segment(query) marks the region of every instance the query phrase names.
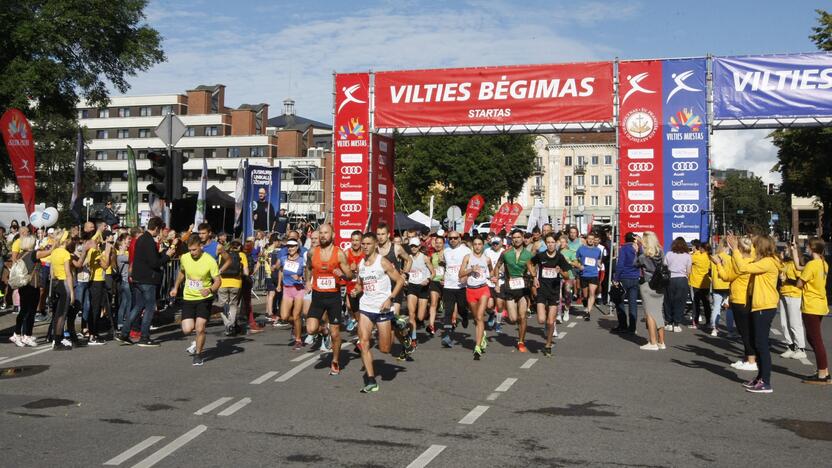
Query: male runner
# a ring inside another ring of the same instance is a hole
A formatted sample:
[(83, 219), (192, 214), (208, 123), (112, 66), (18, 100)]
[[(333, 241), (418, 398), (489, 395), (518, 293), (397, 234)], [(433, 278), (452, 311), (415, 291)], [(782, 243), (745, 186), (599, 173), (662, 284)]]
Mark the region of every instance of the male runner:
[(199, 237), (191, 237), (188, 242), (189, 254), (182, 255), (180, 259), (180, 269), (173, 287), (170, 292), (170, 297), (175, 298), (181, 285), (185, 282), (183, 297), (181, 320), (182, 333), (187, 336), (196, 329), (196, 346), (192, 362), (193, 366), (201, 366), (205, 363), (202, 357), (206, 335), (205, 331), (207, 322), (210, 318), (213, 299), (221, 285), (222, 281), (216, 261), (209, 255), (204, 254)]
[(442, 251), (442, 258), (444, 265), (444, 281), (442, 299), (444, 307), (444, 332), (442, 340), (442, 345), (447, 348), (453, 347), (454, 342), (452, 338), (454, 306), (461, 319), (463, 328), (467, 328), (468, 322), (467, 300), (465, 284), (460, 281), (460, 268), (465, 257), (471, 253), (470, 249), (462, 243), (460, 233), (455, 230), (448, 233), (449, 246)]
[(504, 292), (510, 322), (518, 322), (518, 338), (517, 349), (524, 354), (527, 350), (524, 342), (527, 324), (526, 313), (528, 309), (528, 304), (525, 292), (527, 286), (523, 275), (527, 272), (534, 277), (531, 262), (532, 254), (525, 248), (523, 232), (516, 229), (511, 232), (512, 247), (504, 252), (498, 261), (496, 268), (497, 272), (505, 267), (505, 277)]
[(597, 289), (599, 285), (599, 276), (600, 266), (603, 256), (603, 251), (596, 247), (597, 237), (590, 232), (587, 236), (587, 244), (580, 247), (576, 253), (577, 267), (580, 272), (580, 284), (582, 292), (585, 309), (584, 321), (590, 321), (590, 316), (596, 301)]
[(341, 339), (339, 330), (342, 319), (341, 298), (339, 289), (336, 283), (336, 278), (352, 279), (352, 271), (343, 252), (333, 244), (333, 235), (332, 226), (328, 224), (319, 226), (318, 233), (319, 246), (313, 248), (307, 255), (306, 268), (307, 290), (312, 290), (312, 299), (306, 323), (307, 334), (311, 335), (326, 334), (326, 330), (320, 325), (326, 315), (330, 324), (329, 333), (332, 343), (332, 360), (330, 368), (330, 375), (338, 375), (340, 371), (339, 361), (341, 345)]
[[(494, 329), (497, 334), (502, 333), (501, 325), (502, 313), (505, 307), (504, 295), (502, 291), (502, 287), (504, 282), (504, 275), (503, 271), (498, 271), (498, 275), (495, 282), (489, 275), (488, 284), (491, 294), (488, 305), (490, 311), (487, 327)], [(490, 241), (490, 248), (485, 251), (493, 266), (496, 266), (499, 259), (503, 255), (502, 240), (499, 236), (493, 236)]]
[[(379, 253), (394, 265), (400, 271), (409, 271), (411, 266), (411, 258), (402, 246), (400, 241), (397, 243), (392, 242), (390, 238), (390, 230), (388, 225), (382, 222), (378, 224), (376, 231)], [(397, 316), (400, 313), (401, 303), (405, 299), (403, 290), (399, 295), (393, 299), (393, 304), (394, 312)]]
[(348, 320), (346, 326), (347, 332), (353, 332), (357, 326), (359, 310), (359, 298), (351, 296), (351, 294), (357, 283), (358, 266), (364, 257), (363, 251), (361, 247), (362, 235), (361, 231), (356, 230), (351, 233), (350, 243), (350, 247), (346, 252), (347, 258), (350, 268), (353, 273), (353, 279), (347, 282), (346, 287), (346, 302), (348, 314)]
[(562, 276), (571, 270), (571, 265), (561, 253), (556, 251), (557, 243), (554, 234), (550, 233), (545, 238), (546, 251), (535, 254), (531, 263), (536, 266), (536, 273), (534, 281), (537, 291), (536, 304), (538, 323), (542, 325), (546, 323), (546, 342), (543, 354), (547, 357), (551, 357), (557, 317)]

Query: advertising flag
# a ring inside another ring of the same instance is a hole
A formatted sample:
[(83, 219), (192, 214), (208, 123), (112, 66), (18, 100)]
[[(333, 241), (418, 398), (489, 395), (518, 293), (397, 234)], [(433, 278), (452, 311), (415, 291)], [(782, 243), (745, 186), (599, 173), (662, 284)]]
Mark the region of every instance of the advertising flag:
[(137, 227), (139, 222), (138, 215), (138, 196), (137, 175), (136, 160), (134, 152), (131, 146), (128, 145), (128, 180), (127, 195), (126, 218), (126, 227)]
[(511, 209), (511, 204), (508, 202), (504, 202), (498, 209), (495, 213), (490, 224), (490, 231), (494, 233), (499, 233), (502, 229), (509, 214)]
[(371, 230), (375, 231), (380, 221), (386, 223), (391, 230), (395, 229), (395, 192), (394, 173), (395, 155), (394, 142), (392, 138), (379, 135), (373, 135), (373, 153), (371, 157), (373, 170), (372, 175), (373, 181), (371, 186), (375, 189), (371, 199), (372, 223)]
[(510, 211), (503, 226), (507, 233), (510, 232), (513, 227), (516, 223), (519, 217), (522, 212), (523, 208), (520, 204), (516, 202), (510, 205)]
[(84, 190), (83, 183), (83, 171), (85, 158), (83, 133), (80, 127), (77, 132), (76, 151), (76, 156), (74, 172), (74, 182), (70, 205), (71, 212), (76, 222), (80, 224), (83, 219), (83, 214), (82, 198)]
[(203, 166), (201, 176), (200, 190), (198, 195), (193, 225), (193, 231), (197, 232), (199, 225), (205, 221), (207, 188), (208, 180), (207, 158), (203, 157)]
[(484, 200), (482, 196), (476, 193), (468, 202), (466, 210), (463, 231), (465, 233), (469, 233), (471, 230), (477, 217), (484, 206)]
[(245, 186), (247, 167), (247, 161), (243, 161), (241, 160), (238, 168), (234, 193), (235, 205), (235, 210), (234, 225), (235, 231), (241, 227), (242, 221), (242, 217), (245, 201), (245, 197), (246, 193)]
[(252, 166), (247, 166), (245, 181), (245, 201), (243, 205), (243, 228), (242, 233), (244, 238), (254, 235), (255, 231), (269, 232), (274, 230), (277, 220), (276, 215), (279, 210), (280, 202), (280, 167)]
[(11, 164), (16, 176), (17, 182), (28, 217), (34, 212), (35, 198), (35, 154), (34, 141), (31, 129), (31, 125), (20, 110), (12, 108), (6, 111), (0, 119), (0, 125)]

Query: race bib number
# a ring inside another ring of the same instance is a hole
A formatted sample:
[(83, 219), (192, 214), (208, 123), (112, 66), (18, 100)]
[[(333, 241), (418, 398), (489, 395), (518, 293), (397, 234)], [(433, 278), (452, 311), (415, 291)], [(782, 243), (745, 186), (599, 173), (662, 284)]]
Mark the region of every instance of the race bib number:
[(420, 270), (415, 270), (410, 272), (410, 281), (415, 283), (419, 283), (424, 279), (423, 276), (423, 272)]
[(523, 278), (510, 278), (509, 281), (509, 288), (512, 289), (522, 289), (526, 286), (525, 285)]
[(586, 257), (583, 262), (585, 266), (595, 267), (597, 263), (595, 258)]
[(446, 271), (448, 275), (450, 275), (453, 277), (458, 277), (460, 266), (456, 265), (458, 266), (448, 266)]
[(435, 271), (437, 277), (443, 277), (445, 273), (445, 271), (444, 267), (440, 266), (438, 266)]
[(336, 282), (334, 277), (320, 277), (316, 279), (316, 284), (319, 289), (334, 289), (336, 286)]
[(188, 279), (186, 285), (188, 289), (196, 291), (199, 291), (203, 289), (203, 281), (199, 280)]
[(377, 288), (377, 281), (375, 280), (372, 280), (368, 281), (364, 281), (363, 284), (363, 291), (366, 293), (371, 293), (376, 292)]
[(557, 278), (557, 268), (545, 267), (544, 267), (541, 274), (543, 278), (548, 279), (552, 279)]
[(298, 274), (299, 264), (297, 261), (287, 260), (284, 266), (284, 271), (286, 272), (293, 273)]
[(78, 282), (89, 282), (90, 280), (90, 273), (85, 271), (83, 271), (78, 273), (77, 278)]

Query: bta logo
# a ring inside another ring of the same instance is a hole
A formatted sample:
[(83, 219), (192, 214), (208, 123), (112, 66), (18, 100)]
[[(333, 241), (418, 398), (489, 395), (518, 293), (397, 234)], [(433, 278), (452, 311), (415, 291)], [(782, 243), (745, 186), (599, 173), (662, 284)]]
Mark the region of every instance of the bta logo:
[(351, 247), (351, 242), (349, 241), (344, 241), (339, 244), (339, 245), (342, 250), (350, 249)]
[(360, 166), (342, 166), (339, 172), (343, 175), (357, 175), (362, 173), (364, 169)]
[(351, 204), (341, 204), (340, 209), (341, 212), (346, 213), (357, 213), (362, 211), (362, 209), (361, 204), (355, 203)]
[(672, 167), (672, 171), (693, 171), (698, 170), (698, 162), (692, 161), (687, 161), (683, 162), (673, 162)]
[(629, 171), (633, 172), (637, 172), (652, 171), (654, 168), (654, 164), (649, 162), (629, 162), (628, 167)]
[(688, 214), (693, 213), (697, 213), (699, 210), (699, 206), (696, 204), (674, 204), (672, 207), (672, 212), (679, 214), (686, 213)]
[(628, 207), (628, 211), (631, 213), (653, 213), (655, 207), (651, 204), (630, 204)]

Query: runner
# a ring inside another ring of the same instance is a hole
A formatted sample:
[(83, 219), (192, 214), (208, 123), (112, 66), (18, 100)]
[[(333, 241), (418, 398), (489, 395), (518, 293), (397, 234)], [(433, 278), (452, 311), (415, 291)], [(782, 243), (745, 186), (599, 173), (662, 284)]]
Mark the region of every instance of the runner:
[(181, 330), (186, 337), (196, 330), (196, 346), (193, 356), (192, 365), (201, 366), (205, 363), (202, 355), (206, 337), (205, 328), (210, 317), (213, 297), (220, 288), (222, 281), (216, 261), (209, 255), (204, 254), (200, 239), (196, 237), (191, 237), (188, 242), (189, 253), (180, 257), (180, 269), (173, 287), (170, 292), (170, 298), (176, 298), (180, 286), (184, 283), (183, 299), (181, 317)]
[(524, 275), (528, 273), (534, 276), (531, 264), (532, 255), (524, 246), (524, 236), (520, 230), (514, 229), (511, 234), (512, 246), (503, 253), (496, 266), (497, 272), (505, 268), (505, 278), (504, 291), (509, 320), (514, 323), (518, 323), (518, 341), (516, 346), (519, 352), (526, 353), (527, 349), (524, 342), (526, 333), (528, 304), (525, 291), (527, 290)]
[(435, 321), (440, 300), (443, 294), (443, 288), (445, 268), (443, 258), (443, 254), (445, 243), (444, 239), (439, 236), (432, 238), (434, 252), (431, 255), (431, 265), (434, 271), (429, 287), (430, 293), (429, 324), (426, 327), (426, 332), (431, 336), (435, 334)]
[(489, 258), (484, 252), (484, 241), (479, 237), (475, 237), (472, 242), (473, 252), (465, 256), (462, 262), (459, 275), (460, 279), (466, 278), (466, 298), (474, 319), (476, 328), (473, 356), (473, 360), (479, 360), (487, 347), (487, 340), (485, 332), (485, 313), (490, 295), (488, 281), (493, 276), (494, 266)]
[[(572, 297), (575, 281), (575, 273), (571, 270), (564, 273), (561, 283), (562, 291), (559, 303), (559, 319), (565, 322), (569, 320), (572, 301)], [(574, 267), (576, 260), (576, 251), (571, 250), (568, 245), (568, 236), (562, 235), (558, 238), (559, 244), (559, 251), (564, 258)]]
[(294, 341), (293, 351), (299, 351), (303, 345), (301, 338), (302, 328), (301, 314), (303, 307), (303, 299), (306, 292), (304, 285), (305, 258), (300, 252), (300, 245), (297, 239), (289, 239), (286, 244), (287, 250), (286, 254), (279, 256), (275, 267), (278, 274), (277, 291), (282, 293), (282, 299), (280, 309), (280, 317), (281, 321), (292, 324)]
[[(502, 332), (501, 326), (502, 314), (505, 309), (505, 303), (502, 288), (504, 281), (504, 272), (499, 270), (497, 278), (492, 278), (490, 274), (487, 283), (490, 289), (490, 297), (488, 302), (489, 314), (487, 327), (493, 329), (496, 333), (501, 334)], [(489, 240), (490, 248), (484, 251), (490, 260), (492, 265), (496, 266), (499, 259), (503, 252), (502, 243), (502, 238), (495, 236)]]
[[(578, 228), (575, 226), (570, 226), (567, 231), (567, 247), (576, 255), (579, 248), (584, 245), (584, 241), (580, 235)], [(575, 300), (579, 299), (577, 295), (581, 292), (581, 284), (579, 272), (573, 272), (574, 279), (573, 283), (573, 295), (572, 299)]]
[(548, 233), (544, 239), (546, 250), (535, 255), (532, 259), (532, 263), (536, 268), (534, 279), (534, 283), (537, 290), (537, 295), (535, 299), (538, 323), (542, 325), (546, 323), (546, 343), (542, 354), (547, 357), (552, 357), (553, 338), (556, 334), (556, 321), (560, 296), (561, 282), (563, 275), (571, 271), (571, 265), (561, 253), (556, 251), (557, 243), (554, 234)]
[[(324, 224), (318, 228), (318, 238), (319, 246), (313, 248), (307, 255), (305, 268), (307, 283), (306, 288), (312, 291), (311, 303), (306, 322), (307, 333), (314, 336), (321, 335), (329, 335), (323, 339), (331, 342), (332, 356), (330, 368), (330, 375), (337, 375), (341, 372), (339, 360), (341, 345), (340, 329), (342, 310), (340, 292), (335, 280), (339, 277), (349, 279), (353, 276), (345, 254), (333, 244), (332, 225)], [(322, 323), (326, 315), (329, 323), (329, 328), (324, 327)], [(330, 348), (329, 343), (324, 343), (321, 349)]]
[(418, 237), (411, 237), (408, 242), (408, 246), (410, 250), (411, 265), (408, 271), (407, 294), (407, 302), (410, 327), (411, 327), (410, 336), (414, 349), (418, 343), (416, 335), (417, 321), (424, 321), (427, 310), (429, 297), (429, 283), (435, 272), (427, 256), (420, 251), (421, 243)]
[[(311, 232), (307, 241), (310, 247), (302, 247), (301, 252), (306, 258), (310, 252), (319, 246), (319, 234), (317, 230)], [(303, 305), (302, 312), (304, 319), (308, 316), (312, 300), (312, 289), (307, 288), (303, 299)], [(312, 344), (315, 338), (312, 334), (306, 336), (307, 344)]]
[(590, 321), (591, 317), (591, 313), (595, 305), (599, 283), (599, 269), (603, 255), (602, 251), (596, 247), (597, 237), (591, 233), (587, 235), (586, 244), (581, 246), (576, 253), (577, 267), (580, 272), (580, 280), (585, 310), (584, 321)]
[[(358, 326), (362, 361), (366, 372), (365, 379), (365, 385), (360, 392), (364, 393), (377, 392), (379, 387), (376, 381), (373, 359), (370, 346), (370, 339), (374, 325), (378, 331), (378, 348), (381, 353), (390, 353), (392, 337), (391, 332), (391, 322), (395, 319), (392, 310), (392, 299), (403, 289), (404, 280), (394, 265), (378, 252), (378, 243), (376, 235), (368, 232), (362, 236), (362, 247), (365, 257), (359, 264), (359, 274), (358, 283), (352, 292), (353, 298), (361, 294), (359, 302), (360, 313)], [(409, 348), (404, 351), (409, 352)]]
[(444, 307), (444, 331), (442, 341), (442, 345), (447, 348), (452, 348), (454, 344), (452, 337), (454, 325), (454, 307), (461, 318), (463, 328), (467, 328), (468, 322), (467, 300), (464, 282), (460, 283), (460, 268), (465, 257), (471, 253), (470, 249), (462, 243), (460, 234), (456, 231), (449, 231), (448, 238), (450, 245), (443, 250), (441, 264), (445, 267), (442, 299)]
[(347, 257), (350, 268), (353, 273), (353, 279), (347, 282), (346, 287), (346, 301), (348, 316), (346, 327), (347, 332), (353, 332), (357, 326), (359, 310), (359, 297), (353, 297), (351, 294), (357, 283), (358, 266), (364, 257), (361, 247), (362, 235), (361, 231), (356, 230), (351, 233), (350, 243), (350, 247), (346, 252)]
[[(401, 245), (401, 238), (397, 243), (390, 241), (390, 230), (387, 224), (382, 222), (378, 224), (376, 231), (379, 253), (389, 261), (400, 271), (409, 271), (411, 266), (411, 258)], [(399, 315), (402, 301), (405, 299), (403, 290), (393, 299), (394, 314)]]

